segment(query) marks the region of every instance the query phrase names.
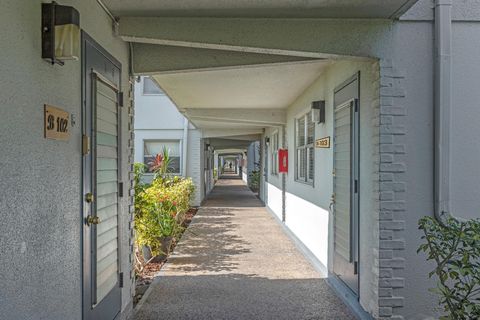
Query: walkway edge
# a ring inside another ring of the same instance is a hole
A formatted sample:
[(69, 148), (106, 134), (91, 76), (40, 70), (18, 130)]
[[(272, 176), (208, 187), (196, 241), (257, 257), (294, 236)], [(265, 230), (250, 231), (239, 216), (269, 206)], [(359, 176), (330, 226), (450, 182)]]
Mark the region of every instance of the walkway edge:
[(138, 311), (143, 305), (150, 295), (153, 289), (154, 285), (156, 285), (159, 281), (160, 283), (160, 276), (164, 273), (163, 269), (163, 265), (162, 268), (155, 276), (154, 279), (150, 284), (149, 286), (136, 305), (133, 310), (132, 315), (135, 315)]

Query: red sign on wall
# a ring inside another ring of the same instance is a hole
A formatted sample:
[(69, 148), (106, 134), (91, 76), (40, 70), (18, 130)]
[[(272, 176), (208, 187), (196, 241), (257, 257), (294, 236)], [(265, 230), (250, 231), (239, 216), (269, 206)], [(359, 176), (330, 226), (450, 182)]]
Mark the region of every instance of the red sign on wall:
[(279, 165), (278, 163), (279, 172), (282, 173), (288, 173), (288, 150), (286, 149), (279, 149), (278, 152), (278, 157)]

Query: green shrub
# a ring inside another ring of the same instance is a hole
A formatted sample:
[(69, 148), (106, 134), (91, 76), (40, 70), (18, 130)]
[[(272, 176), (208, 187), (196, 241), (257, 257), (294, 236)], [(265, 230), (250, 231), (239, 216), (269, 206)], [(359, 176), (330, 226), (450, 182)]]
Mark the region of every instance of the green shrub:
[(167, 237), (176, 237), (182, 230), (181, 224), (183, 220), (183, 215), (188, 211), (194, 192), (194, 185), (191, 179), (185, 179), (178, 177), (170, 177), (158, 176), (153, 180), (151, 184), (141, 184), (141, 176), (143, 173), (141, 166), (136, 164), (135, 167), (135, 180), (139, 185), (135, 187), (135, 220), (136, 242), (139, 247), (144, 245), (150, 247), (154, 255), (158, 255), (160, 246), (160, 238)]
[(432, 217), (424, 217), (419, 222), (419, 229), (425, 233), (422, 237), (426, 242), (421, 245), (417, 252), (426, 252), (427, 260), (435, 261), (436, 267), (429, 273), (429, 277), (436, 276), (438, 280), (437, 287), (430, 290), (440, 296), (439, 302), (446, 314), (439, 319), (463, 320), (480, 318), (480, 220), (458, 221), (452, 218), (448, 219), (444, 226)]
[(255, 170), (250, 173), (249, 187), (255, 192), (259, 190), (260, 186), (260, 172), (259, 170)]

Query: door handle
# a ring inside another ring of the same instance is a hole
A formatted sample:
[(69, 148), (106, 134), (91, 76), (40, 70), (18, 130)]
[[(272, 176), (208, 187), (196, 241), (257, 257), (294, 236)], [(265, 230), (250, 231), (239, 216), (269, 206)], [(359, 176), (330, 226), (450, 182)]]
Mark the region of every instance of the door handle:
[(92, 203), (94, 201), (94, 197), (92, 193), (89, 193), (85, 194), (85, 201), (88, 203)]
[(333, 215), (334, 212), (333, 207), (336, 201), (335, 198), (335, 194), (334, 192), (331, 196), (330, 201), (329, 208)]
[(100, 218), (98, 216), (94, 216), (88, 215), (86, 219), (86, 220), (87, 225), (98, 225), (100, 222)]

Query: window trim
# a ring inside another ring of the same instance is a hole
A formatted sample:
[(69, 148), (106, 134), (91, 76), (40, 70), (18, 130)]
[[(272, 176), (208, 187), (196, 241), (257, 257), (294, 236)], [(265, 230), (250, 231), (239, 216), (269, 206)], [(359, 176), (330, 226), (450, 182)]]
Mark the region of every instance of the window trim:
[[(145, 143), (148, 142), (174, 142), (179, 144), (179, 172), (174, 172), (170, 173), (171, 175), (176, 176), (182, 176), (183, 174), (182, 169), (183, 171), (183, 163), (184, 159), (183, 158), (183, 154), (182, 149), (183, 151), (182, 143), (183, 145), (183, 140), (181, 139), (143, 139), (143, 146), (142, 157), (143, 161), (142, 163), (146, 165), (145, 162)], [(145, 172), (144, 175), (151, 176), (155, 175), (154, 174), (153, 172)]]
[[(303, 111), (298, 113), (294, 120), (294, 147), (295, 145), (294, 154), (294, 158), (295, 162), (294, 167), (294, 180), (297, 182), (308, 185), (314, 187), (315, 175), (315, 123), (311, 121), (311, 110), (307, 109)], [(302, 118), (303, 117), (305, 121), (304, 130), (304, 145), (300, 146), (298, 144), (298, 136), (297, 132), (298, 126), (298, 120)], [(299, 175), (299, 150), (305, 150), (305, 177), (300, 179)], [(310, 116), (310, 122), (314, 123), (313, 124), (313, 130), (312, 143), (307, 143), (308, 139), (308, 129), (307, 120)], [(309, 149), (313, 149), (313, 166), (311, 169), (308, 160), (309, 155)], [(312, 171), (313, 179), (309, 179), (309, 168)]]

